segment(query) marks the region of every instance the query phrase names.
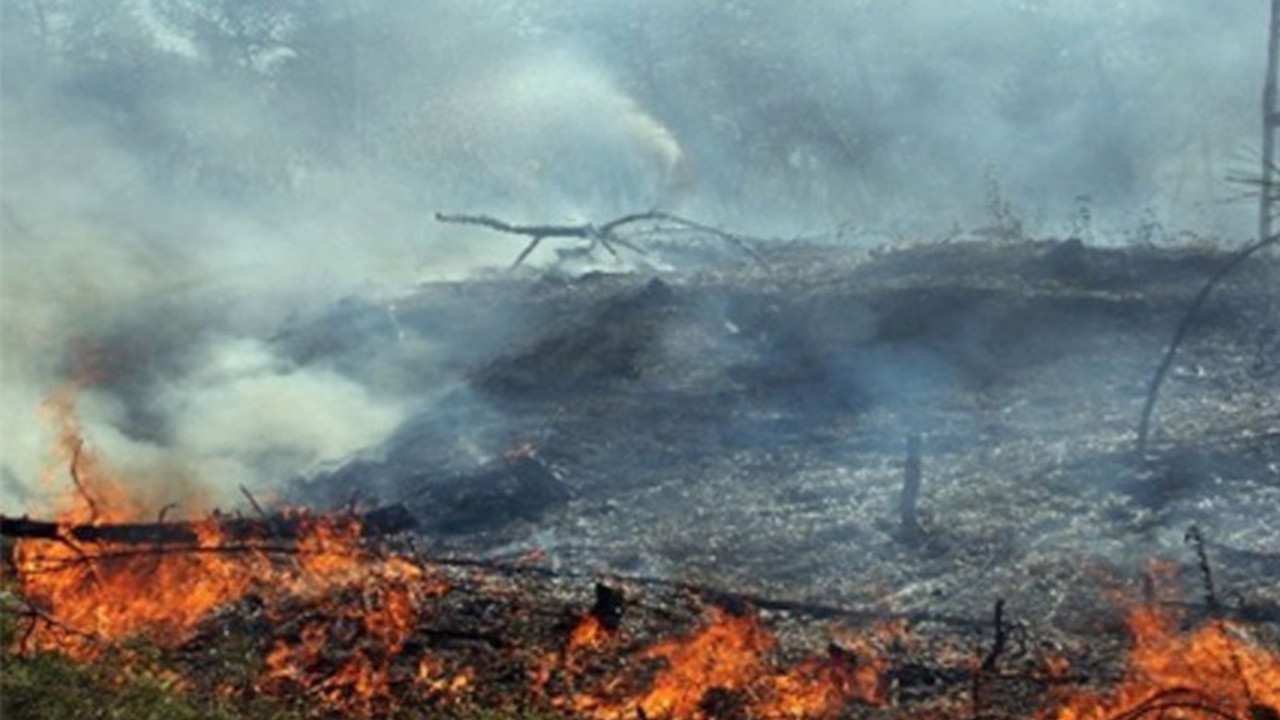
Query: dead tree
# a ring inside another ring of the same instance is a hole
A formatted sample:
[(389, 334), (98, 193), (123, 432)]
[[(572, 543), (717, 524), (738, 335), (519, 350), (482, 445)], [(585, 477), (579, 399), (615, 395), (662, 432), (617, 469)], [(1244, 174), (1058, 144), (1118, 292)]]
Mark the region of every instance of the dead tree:
[(1277, 77), (1280, 71), (1280, 0), (1272, 0), (1269, 27), (1267, 66), (1263, 93), (1262, 124), (1262, 157), (1259, 217), (1259, 238), (1269, 237), (1272, 231), (1273, 209), (1277, 194), (1274, 189), (1275, 159), (1275, 135), (1280, 123), (1280, 108), (1277, 95)]
[(572, 225), (517, 225), (485, 215), (472, 215), (436, 213), (437, 222), (475, 225), (510, 234), (525, 236), (531, 239), (517, 257), (512, 266), (517, 268), (546, 238), (575, 238), (589, 241), (591, 249), (598, 245), (615, 257), (620, 257), (616, 245), (641, 255), (647, 254), (644, 249), (619, 232), (625, 227), (641, 223), (663, 224), (673, 230), (698, 232), (717, 238), (742, 251), (763, 266), (767, 267), (763, 257), (743, 238), (710, 226), (659, 211), (650, 211), (623, 216), (598, 226), (591, 223)]

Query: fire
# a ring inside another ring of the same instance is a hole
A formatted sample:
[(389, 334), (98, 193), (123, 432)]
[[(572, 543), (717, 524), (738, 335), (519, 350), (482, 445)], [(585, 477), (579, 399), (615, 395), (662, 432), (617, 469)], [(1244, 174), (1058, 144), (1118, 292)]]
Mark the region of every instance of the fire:
[(1246, 630), (1224, 621), (1209, 622), (1188, 635), (1179, 632), (1177, 615), (1145, 605), (1132, 612), (1129, 623), (1134, 642), (1121, 685), (1108, 694), (1082, 693), (1068, 699), (1067, 705), (1044, 716), (1056, 720), (1103, 720), (1114, 717), (1134, 717), (1146, 707), (1151, 712), (1163, 707), (1163, 713), (1154, 716), (1170, 718), (1228, 717), (1273, 717), (1280, 706), (1280, 655), (1265, 650), (1249, 640)]
[(808, 718), (834, 715), (854, 700), (879, 704), (885, 700), (880, 690), (882, 664), (876, 662), (861, 668), (854, 656), (846, 651), (833, 649), (828, 658), (807, 660), (788, 670), (778, 670), (769, 657), (776, 647), (776, 639), (762, 625), (754, 612), (733, 613), (713, 607), (705, 626), (690, 635), (661, 641), (638, 654), (636, 659), (642, 662), (656, 662), (662, 667), (646, 689), (621, 700), (611, 699), (617, 688), (627, 685), (627, 678), (616, 678), (605, 684), (605, 693), (575, 697), (572, 709), (603, 720), (634, 717), (662, 717), (677, 720), (700, 718), (713, 714), (708, 707), (717, 703), (741, 702), (750, 717), (773, 718)]
[(649, 692), (637, 705), (646, 717), (693, 717), (706, 693), (713, 688), (740, 690), (763, 671), (763, 654), (773, 648), (774, 640), (760, 625), (753, 614), (733, 615), (718, 609), (713, 609), (710, 622), (703, 630), (688, 638), (678, 638), (660, 642), (641, 655), (641, 659), (665, 659), (667, 668), (658, 676)]
[[(266, 658), (263, 685), (293, 682), (314, 690), (335, 706), (366, 716), (390, 704), (391, 686), (400, 679), (393, 661), (415, 631), (424, 598), (448, 592), (448, 585), (404, 558), (375, 556), (363, 545), (361, 524), (354, 516), (313, 516), (299, 511), (279, 517), (291, 526), (288, 543), (278, 538), (232, 536), (225, 515), (186, 523), (195, 537), (181, 545), (77, 540), (72, 528), (103, 528), (107, 524), (146, 521), (146, 505), (84, 444), (70, 393), (56, 394), (47, 405), (57, 426), (59, 456), (69, 469), (72, 488), (57, 515), (60, 539), (19, 540), (14, 555), (19, 587), (40, 617), (21, 638), (22, 650), (54, 650), (81, 660), (90, 660), (127, 638), (143, 638), (163, 649), (182, 644), (214, 610), (254, 593), (267, 603), (266, 613), (283, 621), (286, 607), (302, 598), (314, 598), (317, 621), (301, 626), (291, 643), (278, 640)], [(358, 641), (338, 668), (316, 669), (330, 661), (323, 653), (336, 640), (337, 628), (358, 630)], [(418, 678), (419, 682), (436, 682), (439, 678)]]
[[(18, 541), (14, 555), (19, 590), (35, 612), (31, 632), (21, 634), (22, 649), (55, 650), (86, 661), (130, 638), (142, 638), (163, 650), (181, 646), (218, 609), (254, 594), (278, 635), (262, 640), (263, 672), (249, 686), (255, 692), (320, 698), (323, 712), (358, 718), (380, 717), (421, 703), (460, 702), (480, 696), (484, 679), (468, 662), (424, 651), (420, 636), (436, 604), (452, 587), (424, 563), (374, 553), (364, 540), (360, 520), (353, 515), (317, 516), (298, 511), (279, 518), (289, 524), (289, 535), (233, 533), (231, 519), (217, 515), (185, 523), (183, 544), (86, 540), (74, 532), (149, 520), (148, 504), (131, 491), (83, 441), (70, 397), (59, 395), (48, 404), (57, 425), (60, 459), (69, 469), (71, 488), (57, 517), (60, 538)], [(532, 647), (503, 653), (531, 682), (540, 702), (594, 720), (703, 720), (714, 717), (784, 720), (837, 717), (855, 703), (888, 706), (889, 646), (900, 647), (908, 632), (904, 622), (887, 623), (859, 635), (840, 634), (822, 655), (784, 664), (778, 641), (753, 610), (710, 609), (702, 625), (689, 633), (638, 646), (623, 622), (624, 594), (598, 583), (596, 606), (558, 636), (557, 648)], [(1134, 641), (1121, 684), (1109, 692), (1075, 692), (1059, 698), (1060, 708), (1035, 715), (1041, 720), (1275, 718), (1280, 707), (1280, 656), (1257, 645), (1244, 628), (1217, 618), (1186, 634), (1179, 631), (1179, 618), (1147, 604), (1133, 611), (1129, 624)], [(1048, 677), (1065, 677), (1070, 666), (1065, 657), (1050, 654), (1043, 662)], [(966, 660), (942, 655), (933, 660), (957, 667)]]
[(20, 540), (13, 551), (20, 589), (47, 616), (25, 639), (31, 649), (58, 650), (81, 659), (95, 656), (104, 644), (143, 633), (162, 646), (175, 644), (216, 606), (243, 595), (264, 571), (265, 558), (252, 555), (236, 558), (219, 552), (224, 543), (213, 519), (193, 524), (197, 540), (189, 552), (170, 553), (162, 546), (83, 543), (71, 539), (69, 528), (135, 520), (144, 512), (147, 504), (112, 477), (102, 461), (83, 444), (70, 393), (56, 393), (45, 406), (57, 426), (57, 453), (69, 469), (73, 488), (61, 501), (57, 519), (64, 539), (59, 542)]
[[(428, 658), (421, 658), (416, 665), (400, 662), (406, 645), (416, 630), (428, 598), (448, 591), (448, 585), (430, 577), (422, 568), (398, 557), (374, 564), (362, 573), (358, 583), (335, 588), (317, 598), (305, 611), (310, 621), (302, 625), (295, 641), (279, 639), (265, 661), (267, 669), (259, 688), (268, 691), (288, 684), (324, 698), (328, 706), (359, 717), (375, 717), (401, 705), (399, 689), (412, 683), (432, 693), (444, 689), (454, 694), (461, 693), (469, 681), (464, 674), (451, 678)], [(335, 670), (329, 653), (338, 650), (348, 653)]]
[(874, 705), (886, 705), (888, 698), (883, 679), (888, 668), (887, 663), (867, 640), (855, 637), (847, 639), (852, 648), (835, 645), (829, 647), (827, 657), (809, 659), (782, 675), (769, 679), (767, 697), (760, 715), (768, 717), (809, 718), (833, 716), (855, 699)]
[(612, 632), (607, 629), (599, 618), (593, 614), (587, 614), (579, 620), (570, 634), (570, 638), (565, 652), (570, 655), (582, 649), (598, 649), (612, 636)]

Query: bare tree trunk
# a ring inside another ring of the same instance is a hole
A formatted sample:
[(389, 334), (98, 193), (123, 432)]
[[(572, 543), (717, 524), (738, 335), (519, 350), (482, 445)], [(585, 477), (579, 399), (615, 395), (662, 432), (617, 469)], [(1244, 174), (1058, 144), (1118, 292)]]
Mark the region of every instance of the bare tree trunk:
[(1272, 209), (1276, 194), (1273, 187), (1274, 173), (1275, 133), (1280, 120), (1280, 112), (1277, 108), (1277, 64), (1280, 59), (1280, 0), (1272, 0), (1270, 21), (1268, 27), (1269, 32), (1266, 77), (1263, 95), (1263, 124), (1262, 167), (1259, 218), (1259, 239), (1264, 239), (1270, 236), (1272, 229)]

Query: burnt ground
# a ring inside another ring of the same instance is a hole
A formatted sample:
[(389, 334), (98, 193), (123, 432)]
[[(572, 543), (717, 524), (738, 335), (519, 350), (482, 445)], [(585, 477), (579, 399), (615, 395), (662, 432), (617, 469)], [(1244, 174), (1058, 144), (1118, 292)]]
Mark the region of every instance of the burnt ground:
[[(557, 572), (651, 577), (884, 614), (919, 613), (986, 619), (996, 597), (1033, 637), (1076, 639), (1119, 630), (1116, 591), (1135, 597), (1148, 561), (1164, 559), (1182, 568), (1181, 579), (1157, 589), (1160, 599), (1203, 610), (1201, 581), (1184, 535), (1193, 524), (1205, 535), (1221, 599), (1231, 613), (1262, 620), (1264, 633), (1280, 631), (1280, 263), (1274, 256), (1247, 263), (1223, 283), (1198, 316), (1160, 395), (1148, 457), (1134, 455), (1135, 431), (1150, 376), (1191, 297), (1229, 255), (1207, 248), (1101, 248), (1049, 241), (949, 243), (872, 254), (814, 242), (765, 245), (765, 265), (729, 255), (668, 255), (664, 268), (614, 273), (518, 270), (464, 281), (428, 284), (392, 303), (352, 297), (281, 331), (274, 344), (300, 364), (332, 366), (389, 395), (417, 400), (421, 410), (382, 446), (296, 483), (293, 494), (321, 507), (405, 501), (420, 520), (422, 544), (436, 557), (515, 558), (531, 552)], [(899, 513), (907, 435), (922, 436), (921, 535), (904, 535)], [(502, 453), (527, 442), (554, 476), (527, 481), (500, 470)]]

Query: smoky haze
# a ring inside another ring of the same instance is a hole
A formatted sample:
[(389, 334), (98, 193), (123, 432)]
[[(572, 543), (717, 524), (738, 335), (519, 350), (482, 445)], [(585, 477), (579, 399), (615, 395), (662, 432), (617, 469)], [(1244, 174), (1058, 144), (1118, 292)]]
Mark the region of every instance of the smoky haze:
[(73, 381), (83, 384), (79, 410), (91, 442), (133, 477), (200, 477), (225, 501), (239, 482), (255, 488), (375, 445), (420, 406), (391, 390), (324, 366), (303, 366), (273, 353), (269, 340), (287, 319), (350, 295), (388, 299), (426, 279), (459, 276), (512, 259), (510, 240), (432, 224), (433, 211), (484, 212), (523, 222), (602, 220), (655, 207), (758, 235), (827, 234), (840, 227), (868, 241), (930, 239), (1017, 216), (1028, 233), (1085, 234), (1094, 242), (1161, 241), (1184, 231), (1229, 238), (1247, 233), (1254, 212), (1226, 201), (1237, 192), (1223, 177), (1254, 168), (1266, 9), (1261, 2), (1064, 0), (596, 2), (477, 0), (414, 3), (361, 0), (3, 0), (2, 187), (2, 501), (8, 512), (35, 504), (51, 441), (39, 408), (52, 390)]

